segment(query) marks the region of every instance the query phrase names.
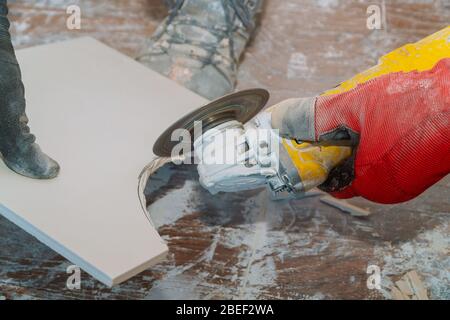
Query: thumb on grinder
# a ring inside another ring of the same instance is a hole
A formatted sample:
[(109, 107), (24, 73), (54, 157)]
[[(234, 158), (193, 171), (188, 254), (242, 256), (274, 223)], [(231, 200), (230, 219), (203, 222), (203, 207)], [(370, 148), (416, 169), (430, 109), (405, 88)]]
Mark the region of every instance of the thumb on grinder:
[[(328, 97), (315, 97), (287, 99), (267, 109), (271, 114), (271, 123), (273, 128), (279, 130), (279, 135), (284, 138), (290, 139), (294, 139), (307, 142), (320, 142), (329, 143), (332, 145), (349, 145), (354, 146), (358, 144), (360, 131), (358, 127), (360, 106), (347, 99), (342, 99), (344, 103), (339, 103), (333, 104), (333, 100), (329, 101)], [(336, 95), (335, 98), (340, 98), (340, 95)]]
[(271, 119), (272, 127), (279, 130), (279, 135), (284, 138), (291, 139), (295, 139), (303, 141), (316, 141), (315, 126), (315, 107), (316, 97), (310, 97), (306, 98), (294, 98), (285, 100), (269, 108), (267, 111), (271, 113)]

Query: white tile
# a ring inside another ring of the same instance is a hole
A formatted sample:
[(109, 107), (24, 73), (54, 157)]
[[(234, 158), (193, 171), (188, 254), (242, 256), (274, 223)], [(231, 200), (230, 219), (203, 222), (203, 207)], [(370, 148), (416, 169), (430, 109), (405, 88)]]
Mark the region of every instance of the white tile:
[(55, 180), (41, 181), (25, 178), (13, 173), (0, 162), (0, 213), (19, 226), (105, 284), (111, 286), (126, 280), (164, 258), (168, 248), (141, 210), (138, 194), (138, 177), (143, 167), (153, 159), (152, 147), (156, 139), (163, 130), (183, 115), (204, 104), (206, 100), (95, 40), (90, 38), (81, 38), (76, 40), (21, 50), (17, 53), (21, 66), (26, 89), (27, 107), (31, 128), (38, 138), (38, 142), (45, 151), (59, 161), (62, 168), (60, 176)]

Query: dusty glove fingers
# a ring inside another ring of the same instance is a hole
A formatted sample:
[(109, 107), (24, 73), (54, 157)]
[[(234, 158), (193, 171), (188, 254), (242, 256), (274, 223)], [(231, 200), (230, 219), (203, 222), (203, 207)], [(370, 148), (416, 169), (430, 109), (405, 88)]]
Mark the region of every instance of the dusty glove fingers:
[(269, 108), (267, 111), (272, 113), (271, 114), (272, 127), (279, 130), (279, 135), (285, 138), (294, 139), (304, 141), (316, 141), (315, 128), (315, 107), (316, 97), (310, 97), (308, 98), (296, 98), (285, 100)]
[[(297, 177), (295, 170), (286, 170), (290, 173), (286, 175), (289, 179), (295, 190), (307, 191), (312, 188), (320, 185), (323, 190), (328, 191), (333, 191), (340, 190), (350, 184), (354, 177), (353, 170), (354, 154), (351, 147), (342, 145), (333, 139), (332, 144), (328, 140), (328, 135), (320, 136), (320, 143), (316, 128), (316, 111), (317, 97), (307, 98), (288, 99), (270, 108), (272, 125), (274, 128), (279, 129), (279, 134), (285, 138), (284, 146), (280, 152), (280, 159), (282, 164), (288, 168), (295, 167), (298, 171)], [(283, 149), (289, 150), (289, 157), (282, 157)], [(331, 136), (337, 140), (346, 137), (335, 134)], [(311, 144), (301, 142), (319, 142)], [(297, 141), (289, 141), (294, 139)]]

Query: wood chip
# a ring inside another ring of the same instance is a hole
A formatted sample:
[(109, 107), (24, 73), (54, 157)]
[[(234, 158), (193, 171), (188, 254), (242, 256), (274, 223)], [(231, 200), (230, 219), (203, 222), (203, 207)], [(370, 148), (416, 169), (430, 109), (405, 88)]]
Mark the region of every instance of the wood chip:
[(410, 300), (410, 298), (406, 295), (403, 294), (398, 288), (394, 286), (391, 290), (391, 298), (394, 300)]
[(331, 206), (339, 209), (342, 211), (350, 213), (352, 216), (361, 217), (367, 216), (370, 215), (370, 211), (356, 206), (347, 202), (343, 200), (340, 200), (330, 196), (325, 196), (321, 198), (320, 197), (320, 201)]
[(417, 272), (413, 270), (404, 275), (401, 279), (395, 282), (395, 286), (391, 287), (391, 295), (392, 299), (397, 300), (429, 300), (428, 296), (427, 291)]
[(428, 296), (427, 291), (424, 285), (419, 276), (415, 270), (414, 270), (407, 273), (404, 278), (408, 279), (413, 290), (415, 295), (420, 300), (429, 300)]
[(398, 288), (405, 294), (409, 296), (411, 296), (415, 293), (414, 292), (409, 283), (409, 282), (402, 279), (395, 283)]

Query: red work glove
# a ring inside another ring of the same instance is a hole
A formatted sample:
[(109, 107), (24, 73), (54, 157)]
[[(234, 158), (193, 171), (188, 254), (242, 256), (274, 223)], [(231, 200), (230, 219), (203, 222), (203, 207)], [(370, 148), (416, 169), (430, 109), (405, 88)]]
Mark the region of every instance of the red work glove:
[(319, 141), (350, 140), (355, 146), (353, 157), (343, 165), (335, 169), (321, 188), (340, 198), (360, 196), (379, 203), (396, 203), (406, 201), (417, 196), (450, 172), (450, 58), (441, 60), (432, 70), (420, 72), (394, 73), (378, 77), (347, 92), (330, 96), (323, 96), (312, 99), (312, 103), (305, 103), (304, 99), (293, 100), (282, 108), (274, 108), (272, 115), (272, 125), (280, 129), (281, 136), (306, 141)]

